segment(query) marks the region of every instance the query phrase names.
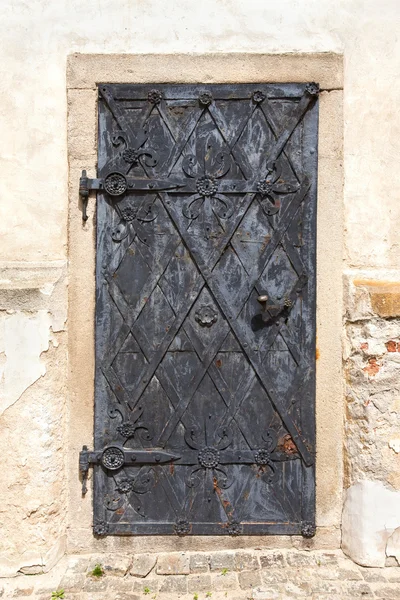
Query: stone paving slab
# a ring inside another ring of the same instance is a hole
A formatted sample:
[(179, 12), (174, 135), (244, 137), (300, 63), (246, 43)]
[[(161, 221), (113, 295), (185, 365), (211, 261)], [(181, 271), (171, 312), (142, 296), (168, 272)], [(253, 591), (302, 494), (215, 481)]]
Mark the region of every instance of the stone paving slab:
[(235, 551), (201, 553), (197, 552), (124, 555), (112, 554), (64, 557), (50, 573), (33, 576), (22, 575), (14, 578), (0, 580), (0, 599), (53, 600), (55, 591), (66, 600), (290, 600), (302, 599), (315, 600), (338, 600), (363, 599), (400, 600), (400, 566), (379, 569), (360, 567), (347, 558), (339, 550), (333, 552), (288, 550), (273, 551), (269, 550), (239, 550)]

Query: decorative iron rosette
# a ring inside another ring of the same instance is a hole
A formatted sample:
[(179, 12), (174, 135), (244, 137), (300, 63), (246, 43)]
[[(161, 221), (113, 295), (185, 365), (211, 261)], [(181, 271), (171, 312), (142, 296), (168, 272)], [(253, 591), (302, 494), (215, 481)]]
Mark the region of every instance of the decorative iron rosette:
[(316, 527), (314, 523), (308, 522), (303, 522), (302, 524), (301, 531), (301, 535), (306, 538), (311, 538), (315, 536), (316, 532)]
[(139, 151), (135, 149), (131, 148), (127, 148), (122, 152), (122, 156), (123, 160), (129, 164), (137, 164), (139, 161)]
[(262, 180), (257, 183), (257, 192), (263, 196), (266, 196), (271, 193), (272, 189), (272, 188), (271, 184), (267, 181), (266, 180)]
[(135, 432), (136, 432), (137, 426), (133, 425), (134, 424), (127, 422), (125, 422), (119, 425), (118, 425), (116, 429), (119, 434), (126, 439), (134, 436)]
[(180, 536), (184, 536), (189, 534), (191, 530), (191, 526), (189, 522), (187, 520), (183, 519), (179, 519), (174, 525), (174, 529), (176, 534)]
[(124, 452), (119, 448), (115, 446), (110, 446), (104, 450), (102, 454), (101, 461), (104, 467), (109, 470), (116, 470), (124, 465), (125, 459)]
[(264, 448), (261, 448), (254, 453), (254, 457), (255, 463), (261, 466), (268, 465), (270, 464), (270, 451)]
[(318, 95), (320, 91), (319, 84), (318, 84), (314, 82), (311, 82), (307, 84), (305, 88), (305, 92), (309, 95), (314, 96), (318, 96)]
[(155, 105), (160, 103), (162, 99), (162, 92), (156, 89), (153, 89), (148, 92), (148, 100), (151, 104)]
[(205, 107), (209, 106), (212, 102), (213, 101), (213, 97), (211, 93), (206, 91), (203, 92), (199, 94), (199, 102), (201, 106)]
[(217, 183), (213, 177), (200, 177), (196, 182), (196, 189), (201, 196), (206, 197), (210, 197), (214, 195), (217, 191), (218, 187)]
[(258, 90), (257, 90), (253, 92), (252, 97), (253, 101), (257, 104), (259, 104), (263, 102), (265, 100), (266, 96), (262, 91)]
[(237, 536), (241, 534), (242, 532), (242, 525), (239, 523), (241, 522), (233, 521), (232, 522), (228, 522), (226, 529), (228, 534), (232, 536)]
[(130, 206), (121, 209), (121, 218), (127, 222), (132, 222), (137, 216), (137, 210)]
[(116, 485), (116, 489), (121, 493), (126, 493), (131, 492), (133, 488), (134, 480), (133, 480), (129, 478), (123, 478), (118, 481)]
[(124, 175), (118, 172), (114, 172), (107, 175), (104, 180), (104, 188), (107, 193), (112, 196), (119, 196), (125, 193), (127, 189), (127, 181)]
[(206, 447), (199, 451), (198, 458), (199, 463), (202, 467), (207, 469), (210, 468), (214, 468), (218, 466), (219, 462), (220, 455), (218, 450), (214, 448), (210, 447)]
[(201, 326), (206, 327), (210, 327), (218, 320), (218, 315), (213, 306), (208, 304), (200, 307), (195, 313), (195, 319)]
[(107, 522), (105, 521), (98, 521), (93, 524), (93, 531), (95, 535), (99, 536), (103, 536), (107, 534), (109, 530), (109, 526)]

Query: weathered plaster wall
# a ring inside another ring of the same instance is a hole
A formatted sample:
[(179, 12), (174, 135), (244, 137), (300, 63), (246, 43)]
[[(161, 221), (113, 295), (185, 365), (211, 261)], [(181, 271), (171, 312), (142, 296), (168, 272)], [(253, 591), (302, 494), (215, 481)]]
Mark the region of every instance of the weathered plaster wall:
[(19, 571), (30, 574), (49, 570), (65, 551), (66, 541), (65, 531), (66, 517), (65, 447), (66, 377), (66, 276), (67, 266), (65, 260), (45, 263), (0, 263), (0, 454), (2, 458), (0, 496), (0, 576), (13, 576)]
[[(347, 486), (356, 486), (358, 481), (374, 481), (375, 494), (370, 494), (366, 483), (351, 488), (347, 498), (358, 497), (356, 508), (371, 501), (384, 506), (388, 492), (400, 490), (397, 444), (399, 417), (396, 377), (398, 363), (392, 350), (399, 340), (398, 315), (399, 296), (394, 285), (387, 290), (386, 281), (399, 283), (399, 245), (400, 205), (398, 198), (400, 121), (396, 115), (400, 95), (399, 0), (312, 0), (271, 2), (264, 0), (176, 0), (168, 5), (160, 0), (67, 0), (31, 0), (3, 0), (0, 4), (0, 19), (2, 23), (0, 74), (2, 97), (0, 112), (1, 156), (0, 201), (0, 260), (7, 262), (0, 318), (0, 404), (6, 410), (0, 417), (2, 457), (7, 457), (7, 469), (2, 469), (1, 518), (6, 524), (0, 545), (2, 571), (13, 572), (22, 565), (51, 563), (47, 551), (62, 552), (66, 516), (64, 452), (62, 447), (66, 442), (63, 423), (67, 408), (64, 326), (66, 295), (55, 285), (54, 262), (67, 260), (67, 192), (68, 188), (66, 62), (70, 53), (295, 52), (343, 52), (345, 60), (344, 105), (344, 152), (347, 279), (352, 282), (345, 302), (352, 306), (359, 294), (363, 295), (366, 308), (361, 317), (349, 312), (346, 323), (347, 404), (349, 417), (346, 448)], [(395, 533), (388, 547), (378, 548), (366, 529), (365, 520), (354, 521), (350, 500), (345, 509), (347, 550), (354, 555), (354, 546), (347, 542), (359, 527), (364, 545), (374, 543), (381, 563), (385, 550), (394, 554)], [(68, 331), (81, 336), (90, 330), (82, 313)], [(389, 524), (374, 523), (373, 535), (399, 527), (395, 517)], [(81, 167), (94, 148), (81, 148)], [(325, 444), (336, 444), (327, 427)], [(329, 362), (329, 350), (324, 348), (320, 360)], [(332, 195), (333, 217), (340, 198)], [(357, 554), (357, 560), (368, 562), (371, 558)], [(74, 285), (93, 285), (83, 279)], [(34, 260), (36, 276), (29, 274)], [(358, 285), (356, 280), (367, 280), (371, 283)]]

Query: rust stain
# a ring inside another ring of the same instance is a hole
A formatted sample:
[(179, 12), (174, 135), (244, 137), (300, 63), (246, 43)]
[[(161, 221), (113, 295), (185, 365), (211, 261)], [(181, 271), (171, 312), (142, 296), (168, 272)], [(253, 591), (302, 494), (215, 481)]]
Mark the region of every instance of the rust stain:
[(292, 438), (289, 434), (286, 434), (278, 443), (278, 449), (288, 455), (298, 454), (298, 450)]
[(116, 514), (121, 515), (123, 515), (125, 511), (125, 509), (123, 508), (119, 508), (116, 512), (115, 510)]
[(218, 368), (221, 368), (222, 364), (222, 361), (219, 359), (217, 359), (215, 363)]
[(173, 475), (174, 475), (174, 473), (175, 467), (173, 463), (171, 463), (170, 466), (169, 471), (170, 469), (170, 474)]
[(360, 344), (360, 349), (364, 351), (367, 351), (369, 348), (369, 346), (367, 342), (365, 342)]
[(316, 349), (316, 359), (317, 361), (320, 357), (320, 351), (318, 347)]
[(134, 255), (135, 253), (134, 249), (130, 248), (129, 247), (128, 252), (130, 255)]
[(375, 357), (373, 357), (368, 360), (368, 364), (367, 366), (363, 368), (363, 371), (367, 373), (370, 376), (374, 376), (379, 372), (381, 365), (377, 363), (377, 361)]

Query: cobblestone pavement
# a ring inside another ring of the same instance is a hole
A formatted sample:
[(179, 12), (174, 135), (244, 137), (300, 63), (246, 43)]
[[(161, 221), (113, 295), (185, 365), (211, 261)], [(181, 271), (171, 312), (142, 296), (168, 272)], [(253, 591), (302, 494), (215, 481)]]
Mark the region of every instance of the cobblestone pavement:
[(348, 559), (339, 551), (326, 552), (318, 551), (308, 552), (295, 550), (259, 551), (231, 551), (210, 553), (180, 552), (164, 554), (139, 554), (132, 556), (111, 554), (98, 556), (66, 556), (50, 573), (32, 576), (23, 575), (10, 579), (0, 579), (0, 595), (2, 599), (26, 597), (33, 600), (50, 600), (55, 597), (63, 597), (68, 600), (170, 600), (178, 598), (184, 600), (294, 600), (304, 598), (312, 600), (340, 600), (358, 598), (375, 598), (389, 600), (400, 600), (400, 567), (386, 567), (382, 569), (360, 567)]

